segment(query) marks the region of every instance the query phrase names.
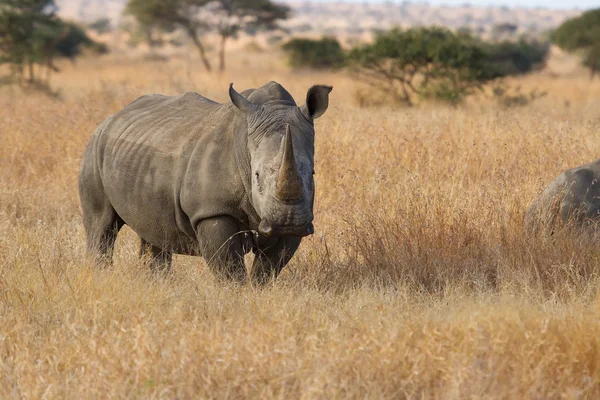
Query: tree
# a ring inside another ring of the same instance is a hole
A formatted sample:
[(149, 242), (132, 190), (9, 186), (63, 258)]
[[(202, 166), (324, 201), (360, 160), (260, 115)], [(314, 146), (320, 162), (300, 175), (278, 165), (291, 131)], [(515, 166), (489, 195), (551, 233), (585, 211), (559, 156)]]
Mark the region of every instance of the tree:
[(9, 63), (12, 71), (20, 78), (24, 76), (25, 67), (28, 67), (29, 77), (30, 82), (35, 81), (34, 64), (42, 58), (43, 43), (49, 41), (55, 34), (56, 22), (55, 11), (56, 7), (53, 0), (0, 0), (0, 53), (0, 63)]
[(235, 36), (241, 29), (255, 29), (260, 27), (268, 29), (275, 29), (277, 21), (288, 17), (289, 9), (287, 6), (276, 4), (269, 0), (218, 0), (210, 3), (212, 19), (209, 23), (219, 34), (221, 38), (219, 50), (219, 68), (222, 72), (225, 68), (225, 44), (228, 39)]
[(456, 104), (473, 91), (481, 88), (483, 83), (495, 77), (486, 67), (487, 55), (478, 42), (463, 35), (459, 36), (444, 28), (413, 28), (405, 31), (395, 29), (378, 35), (374, 43), (359, 47), (352, 50), (349, 57), (353, 64), (356, 72), (365, 78), (372, 84), (386, 90), (391, 90), (391, 94), (399, 100), (413, 106), (415, 96), (437, 98)]
[(175, 25), (181, 27), (189, 36), (199, 51), (203, 63), (208, 72), (212, 70), (211, 64), (207, 57), (205, 47), (200, 39), (201, 31), (206, 30), (208, 27), (201, 17), (202, 8), (208, 4), (211, 0), (129, 0), (125, 9), (125, 13), (134, 17), (141, 26), (158, 26), (164, 28), (169, 28)]
[(278, 5), (269, 0), (129, 0), (125, 12), (134, 17), (143, 26), (177, 26), (183, 29), (189, 36), (199, 51), (206, 70), (211, 71), (211, 64), (207, 58), (205, 48), (200, 39), (201, 32), (210, 31), (215, 31), (220, 35), (221, 39), (219, 50), (219, 67), (222, 71), (225, 67), (225, 46), (228, 39), (237, 35), (240, 30), (256, 27), (274, 28), (277, 20), (287, 18), (289, 10), (286, 6)]
[(553, 32), (551, 36), (552, 41), (563, 50), (571, 52), (579, 52), (583, 53), (583, 65), (590, 69), (592, 79), (596, 72), (600, 72), (600, 9), (596, 9), (585, 12), (578, 17), (566, 21)]
[(29, 83), (37, 80), (34, 67), (37, 63), (41, 69), (46, 69), (45, 80), (49, 80), (51, 71), (59, 71), (53, 62), (56, 57), (63, 56), (73, 59), (81, 52), (81, 46), (86, 46), (105, 51), (105, 47), (92, 41), (81, 28), (74, 24), (62, 21), (55, 14), (55, 6), (53, 0), (0, 0), (0, 63), (9, 64), (12, 72), (22, 83), (27, 69)]
[(432, 97), (456, 104), (491, 80), (505, 76), (526, 73), (544, 62), (548, 51), (548, 45), (520, 42), (485, 43), (464, 32), (456, 34), (446, 28), (414, 28), (404, 31), (397, 29), (379, 34), (374, 43), (353, 49), (348, 57), (356, 72), (367, 79), (372, 84), (388, 91), (399, 100), (410, 105), (414, 104), (414, 97)]

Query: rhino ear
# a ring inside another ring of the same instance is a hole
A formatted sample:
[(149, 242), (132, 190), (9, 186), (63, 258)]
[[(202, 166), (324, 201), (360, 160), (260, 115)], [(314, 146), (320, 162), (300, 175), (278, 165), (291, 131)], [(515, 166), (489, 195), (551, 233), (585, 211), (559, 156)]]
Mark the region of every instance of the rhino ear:
[(306, 100), (306, 104), (301, 107), (302, 111), (305, 115), (311, 119), (315, 119), (319, 117), (324, 114), (328, 107), (329, 99), (329, 94), (333, 88), (332, 86), (322, 85), (315, 85), (310, 88), (307, 93)]
[(247, 113), (253, 112), (257, 110), (259, 106), (251, 102), (239, 93), (233, 88), (233, 83), (231, 83), (229, 87), (229, 95), (232, 102), (237, 108)]

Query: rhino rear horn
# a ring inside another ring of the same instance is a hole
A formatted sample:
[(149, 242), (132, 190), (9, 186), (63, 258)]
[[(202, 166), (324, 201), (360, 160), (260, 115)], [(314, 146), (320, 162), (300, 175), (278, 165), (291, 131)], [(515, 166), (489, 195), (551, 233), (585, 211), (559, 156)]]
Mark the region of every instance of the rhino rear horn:
[(251, 102), (239, 93), (233, 88), (233, 83), (230, 83), (229, 90), (229, 95), (232, 102), (237, 108), (247, 113), (256, 111), (260, 107), (255, 104)]

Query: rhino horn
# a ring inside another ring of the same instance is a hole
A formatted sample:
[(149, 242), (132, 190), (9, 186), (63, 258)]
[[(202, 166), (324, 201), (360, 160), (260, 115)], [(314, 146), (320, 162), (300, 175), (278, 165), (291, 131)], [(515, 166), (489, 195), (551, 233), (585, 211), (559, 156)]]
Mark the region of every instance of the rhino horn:
[(246, 99), (245, 97), (236, 91), (233, 87), (233, 83), (230, 83), (229, 89), (229, 93), (230, 99), (235, 106), (239, 109), (247, 113), (249, 113), (257, 110), (260, 107)]
[(286, 127), (286, 133), (283, 141), (283, 145), (281, 150), (282, 154), (282, 159), (278, 174), (276, 186), (276, 195), (278, 199), (287, 202), (293, 202), (303, 198), (303, 186), (302, 179), (296, 168), (292, 139), (289, 124)]

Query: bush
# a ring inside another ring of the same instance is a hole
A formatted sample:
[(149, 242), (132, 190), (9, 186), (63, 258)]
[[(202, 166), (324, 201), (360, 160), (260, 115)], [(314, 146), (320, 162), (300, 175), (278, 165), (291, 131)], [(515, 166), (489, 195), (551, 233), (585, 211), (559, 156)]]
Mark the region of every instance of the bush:
[(98, 34), (102, 34), (107, 33), (112, 31), (112, 25), (110, 19), (106, 18), (101, 18), (89, 24), (88, 23), (89, 30), (90, 29), (98, 33)]
[(432, 98), (456, 104), (474, 92), (481, 89), (484, 84), (499, 77), (530, 72), (536, 64), (543, 63), (548, 51), (548, 45), (530, 44), (524, 41), (516, 43), (504, 42), (497, 44), (485, 43), (463, 32), (456, 34), (445, 28), (414, 28), (404, 31), (396, 29), (379, 34), (374, 43), (355, 48), (348, 57), (356, 72), (373, 85), (391, 93), (398, 100), (410, 105), (414, 104), (414, 97)]
[(551, 40), (562, 49), (570, 52), (581, 51), (584, 53), (583, 65), (590, 69), (592, 78), (596, 72), (600, 71), (600, 9), (587, 11), (578, 17), (569, 20), (564, 23), (552, 33)]
[(549, 48), (548, 43), (529, 43), (522, 40), (516, 43), (507, 41), (495, 44), (488, 43), (483, 45), (486, 52), (489, 64), (493, 75), (502, 76), (516, 75), (530, 72), (535, 68), (544, 64), (548, 54)]
[(504, 82), (500, 82), (492, 88), (492, 97), (498, 105), (504, 108), (508, 108), (525, 106), (530, 104), (533, 102), (546, 96), (548, 92), (534, 89), (527, 93), (522, 92), (520, 85), (512, 88)]
[(414, 104), (414, 96), (431, 97), (447, 101), (453, 104), (460, 102), (463, 98), (480, 88), (483, 83), (495, 77), (486, 67), (487, 58), (485, 52), (476, 40), (464, 34), (456, 35), (446, 28), (414, 28), (404, 31), (396, 29), (377, 35), (375, 42), (353, 49), (349, 56), (356, 72), (372, 84), (392, 93), (398, 100), (410, 105)]
[(600, 71), (600, 39), (596, 44), (592, 46), (588, 49), (586, 49), (585, 56), (583, 60), (583, 65), (588, 68), (589, 68), (591, 73), (591, 77), (593, 78), (596, 72)]
[(325, 37), (319, 40), (303, 39), (293, 39), (282, 46), (283, 50), (289, 55), (289, 62), (292, 67), (308, 67), (317, 69), (338, 68), (343, 66), (345, 59), (345, 55), (338, 41), (334, 38)]
[(80, 55), (84, 47), (89, 49), (96, 53), (101, 54), (107, 53), (109, 48), (104, 44), (93, 41), (79, 25), (68, 22), (62, 22), (62, 33), (56, 44), (56, 48), (58, 55), (72, 59)]
[(573, 51), (583, 48), (587, 48), (597, 43), (600, 38), (600, 9), (596, 9), (588, 11), (577, 17), (566, 21), (552, 33), (551, 38), (553, 42), (566, 51)]

